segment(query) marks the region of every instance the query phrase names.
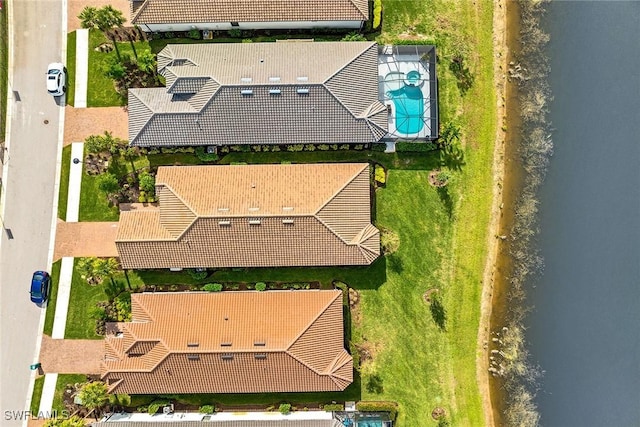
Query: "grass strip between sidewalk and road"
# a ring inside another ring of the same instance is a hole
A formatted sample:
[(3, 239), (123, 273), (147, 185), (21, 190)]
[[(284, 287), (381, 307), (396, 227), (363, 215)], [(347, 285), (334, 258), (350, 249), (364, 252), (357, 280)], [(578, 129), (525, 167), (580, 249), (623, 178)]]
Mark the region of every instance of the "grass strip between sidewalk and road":
[(8, 52), (9, 48), (8, 41), (8, 5), (5, 1), (0, 10), (0, 64), (4, 64), (0, 68), (0, 140), (4, 144), (6, 128), (7, 98), (8, 82)]
[(45, 376), (44, 375), (35, 379), (34, 387), (32, 395), (31, 405), (30, 408), (31, 414), (38, 414), (40, 404), (41, 400), (44, 383)]
[(51, 271), (51, 291), (49, 299), (47, 303), (46, 313), (43, 333), (47, 335), (51, 336), (53, 327), (59, 285), (61, 265), (61, 259), (52, 264)]
[(66, 217), (68, 198), (69, 181), (71, 158), (71, 145), (68, 145), (63, 148), (60, 174), (60, 181), (58, 205), (58, 218), (66, 221)]
[(76, 30), (67, 34), (67, 65), (66, 63), (67, 71), (67, 84), (66, 101), (67, 105), (74, 106), (75, 94), (76, 61)]

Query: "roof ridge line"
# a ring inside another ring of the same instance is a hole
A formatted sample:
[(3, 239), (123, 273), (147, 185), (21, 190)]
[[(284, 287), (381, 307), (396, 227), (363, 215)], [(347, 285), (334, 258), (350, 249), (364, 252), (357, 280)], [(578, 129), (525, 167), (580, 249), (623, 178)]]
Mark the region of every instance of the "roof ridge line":
[(348, 241), (340, 235), (327, 224), (325, 222), (319, 215), (320, 211), (323, 209), (340, 194), (363, 172), (364, 168), (369, 168), (370, 166), (368, 162), (367, 162), (364, 167), (356, 172), (350, 179), (346, 181), (344, 185), (337, 190), (333, 195), (328, 198), (326, 202), (322, 204), (312, 216), (314, 217), (329, 230), (343, 242), (348, 245), (351, 245), (350, 241)]
[[(184, 229), (181, 233), (177, 235), (173, 241), (178, 241), (193, 225), (200, 217), (190, 205), (169, 185), (165, 183), (156, 184), (157, 185), (166, 187), (193, 215), (193, 219), (191, 221)], [(162, 210), (162, 205), (159, 205), (160, 213)], [(166, 229), (161, 221), (160, 223), (161, 226)]]
[[(329, 81), (343, 71), (347, 67), (357, 60), (373, 46), (378, 44), (375, 42), (369, 42), (370, 44), (367, 48), (363, 50), (357, 55), (349, 61), (320, 83), (353, 117), (357, 119), (362, 119), (358, 115), (345, 105), (339, 97), (337, 97), (327, 85)], [(359, 43), (364, 43), (363, 41)]]
[[(142, 5), (139, 7), (134, 16), (132, 16), (131, 21), (132, 24), (136, 25), (135, 21), (144, 9), (146, 9), (147, 6), (150, 1), (151, 0), (145, 0)], [(131, 9), (133, 6), (133, 2), (131, 2)]]
[(368, 15), (369, 9), (368, 11), (369, 2), (367, 2), (367, 8), (366, 12), (361, 9), (357, 5), (355, 0), (350, 0), (350, 2), (358, 11), (362, 16), (363, 20), (366, 21), (368, 20)]
[(291, 341), (289, 345), (285, 347), (284, 352), (288, 354), (300, 363), (308, 368), (317, 374), (322, 376), (327, 375), (320, 372), (312, 366), (309, 365), (299, 358), (291, 351), (291, 347), (297, 343), (303, 335), (316, 323), (321, 316), (325, 314), (338, 297), (342, 298), (342, 291), (340, 291), (335, 297), (331, 299), (327, 305), (320, 311), (318, 313), (304, 329)]

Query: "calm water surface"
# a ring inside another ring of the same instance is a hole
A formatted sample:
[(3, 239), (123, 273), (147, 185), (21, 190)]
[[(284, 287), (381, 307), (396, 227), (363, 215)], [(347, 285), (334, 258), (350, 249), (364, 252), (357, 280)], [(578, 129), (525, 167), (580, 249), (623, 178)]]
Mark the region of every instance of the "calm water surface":
[(640, 426), (640, 2), (598, 1), (583, 2), (557, 1), (550, 5), (544, 22), (551, 36), (548, 52), (552, 67), (550, 80), (554, 96), (551, 118), (554, 126), (554, 155), (541, 193), (539, 246), (545, 259), (545, 272), (531, 284), (530, 299), (535, 308), (528, 321), (532, 358), (546, 371), (537, 400), (544, 426)]

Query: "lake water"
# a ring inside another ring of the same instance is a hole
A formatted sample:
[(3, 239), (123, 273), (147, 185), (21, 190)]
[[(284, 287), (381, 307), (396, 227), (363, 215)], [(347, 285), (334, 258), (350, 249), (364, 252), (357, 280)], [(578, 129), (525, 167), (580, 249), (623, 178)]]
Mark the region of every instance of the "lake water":
[(532, 358), (545, 372), (537, 400), (543, 426), (640, 426), (640, 2), (598, 1), (556, 1), (548, 6), (548, 13), (543, 21), (551, 37), (548, 52), (551, 62), (550, 82), (554, 96), (551, 111), (555, 151), (540, 196), (540, 226), (539, 247), (545, 260), (545, 273), (530, 284), (529, 301), (535, 308), (528, 318), (528, 336)]

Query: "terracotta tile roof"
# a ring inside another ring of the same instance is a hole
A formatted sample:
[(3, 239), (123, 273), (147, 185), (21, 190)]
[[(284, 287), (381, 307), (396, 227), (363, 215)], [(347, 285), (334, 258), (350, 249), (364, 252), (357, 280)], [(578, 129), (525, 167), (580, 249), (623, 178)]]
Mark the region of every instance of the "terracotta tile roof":
[(132, 17), (132, 23), (137, 25), (148, 24), (192, 23), (241, 22), (305, 21), (368, 21), (368, 5), (367, 0), (188, 0), (148, 0), (136, 7)]
[(199, 293), (145, 293), (132, 295), (132, 321), (123, 325), (122, 337), (113, 336), (105, 338), (105, 358), (103, 364), (102, 379), (110, 385), (110, 392), (136, 394), (292, 392), (341, 391), (353, 381), (352, 357), (344, 350), (342, 294), (339, 290), (326, 291), (290, 291)]
[(159, 167), (156, 179), (159, 208), (152, 210), (122, 212), (116, 243), (122, 266), (129, 269), (164, 268), (299, 266), (345, 265), (368, 265), (380, 255), (380, 231), (371, 224), (369, 168), (367, 164), (348, 164), (255, 165)]
[(295, 43), (227, 43), (168, 45), (158, 54), (158, 70), (166, 79), (166, 88), (130, 89), (129, 94), (129, 140), (132, 145), (144, 146), (315, 143), (369, 143), (378, 141), (387, 134), (387, 109), (379, 99), (378, 86), (378, 47), (373, 42), (300, 42)]

